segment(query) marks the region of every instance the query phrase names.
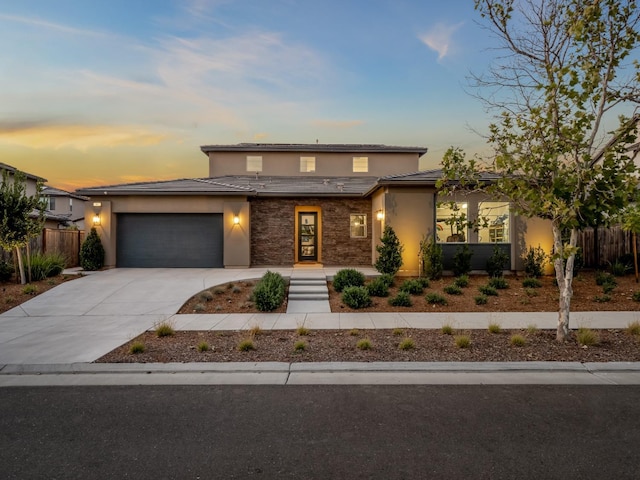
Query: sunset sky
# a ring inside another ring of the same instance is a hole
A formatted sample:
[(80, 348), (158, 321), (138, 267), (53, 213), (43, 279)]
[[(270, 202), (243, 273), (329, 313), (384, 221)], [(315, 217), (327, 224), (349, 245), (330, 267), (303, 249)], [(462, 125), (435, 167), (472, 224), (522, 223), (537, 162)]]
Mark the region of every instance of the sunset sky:
[(488, 117), (479, 101), (470, 95), (468, 72), (483, 72), (494, 54), (488, 33), (475, 23), (479, 18), (472, 1), (380, 0), (28, 0), (0, 3), (0, 28), (3, 50), (0, 60), (0, 161), (48, 179), (50, 185), (71, 190), (81, 187), (150, 180), (207, 176), (207, 161), (199, 145), (247, 142), (319, 143), (375, 143), (429, 147), (424, 167), (434, 167), (451, 144), (472, 152), (487, 148), (479, 133), (486, 132)]

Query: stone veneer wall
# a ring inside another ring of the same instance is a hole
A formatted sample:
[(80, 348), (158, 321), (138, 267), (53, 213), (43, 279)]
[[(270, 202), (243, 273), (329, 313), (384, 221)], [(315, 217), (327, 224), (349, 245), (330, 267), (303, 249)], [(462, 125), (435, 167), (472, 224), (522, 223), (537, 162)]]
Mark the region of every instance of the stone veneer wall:
[[(371, 244), (371, 199), (353, 198), (251, 198), (251, 266), (272, 265), (292, 265), (295, 260), (295, 206), (317, 206), (321, 208), (322, 234), (322, 263), (326, 265), (372, 265)], [(367, 238), (350, 238), (350, 214), (367, 214)]]

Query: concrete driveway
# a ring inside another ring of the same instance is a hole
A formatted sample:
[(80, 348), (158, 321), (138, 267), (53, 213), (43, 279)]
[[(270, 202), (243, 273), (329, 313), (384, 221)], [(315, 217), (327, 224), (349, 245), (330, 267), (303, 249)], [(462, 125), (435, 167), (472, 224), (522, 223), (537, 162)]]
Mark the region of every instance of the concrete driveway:
[[(267, 269), (114, 269), (92, 274), (60, 285), (11, 310), (0, 315), (0, 364), (45, 364), (91, 362), (173, 315), (190, 296), (206, 288), (230, 281), (261, 277)], [(273, 269), (288, 277), (291, 273), (291, 268)]]

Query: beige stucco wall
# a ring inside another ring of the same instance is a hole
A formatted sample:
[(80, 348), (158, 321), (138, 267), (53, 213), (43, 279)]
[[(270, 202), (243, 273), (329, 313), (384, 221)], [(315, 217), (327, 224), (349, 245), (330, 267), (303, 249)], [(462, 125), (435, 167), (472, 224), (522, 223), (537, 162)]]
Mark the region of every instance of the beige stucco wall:
[[(233, 267), (248, 266), (250, 262), (250, 242), (249, 205), (245, 197), (217, 197), (196, 195), (192, 196), (152, 196), (113, 196), (97, 197), (85, 203), (85, 224), (89, 230), (93, 224), (93, 217), (97, 212), (100, 216), (100, 226), (96, 227), (105, 249), (105, 267), (114, 267), (116, 262), (117, 213), (223, 213), (224, 262), (226, 266)], [(240, 225), (234, 225), (232, 217), (237, 213), (240, 218)]]
[(398, 274), (402, 276), (414, 276), (419, 274), (419, 262), (418, 255), (420, 242), (425, 235), (432, 234), (434, 222), (434, 191), (426, 188), (389, 188), (384, 195), (384, 217), (383, 226), (390, 225), (394, 230), (404, 248), (403, 255), (403, 264)]
[[(550, 221), (538, 218), (533, 218), (517, 217), (518, 229), (517, 241), (515, 242), (517, 247), (516, 269), (521, 270), (523, 269), (522, 255), (525, 254), (529, 247), (542, 247), (546, 254), (551, 254), (553, 247), (553, 237)], [(545, 267), (545, 274), (553, 274), (553, 267), (551, 263), (547, 263)]]
[[(246, 171), (246, 156), (262, 156), (262, 171), (258, 175), (273, 176), (291, 175), (328, 177), (337, 176), (381, 176), (393, 174), (400, 172), (410, 172), (419, 170), (419, 154), (409, 153), (392, 154), (386, 153), (365, 154), (361, 153), (321, 153), (267, 152), (263, 153), (257, 152), (221, 152), (209, 154), (209, 177), (228, 175), (244, 175), (256, 173)], [(316, 171), (307, 173), (300, 172), (300, 159), (302, 157), (316, 156)], [(368, 172), (353, 173), (353, 156), (357, 157), (368, 156)]]

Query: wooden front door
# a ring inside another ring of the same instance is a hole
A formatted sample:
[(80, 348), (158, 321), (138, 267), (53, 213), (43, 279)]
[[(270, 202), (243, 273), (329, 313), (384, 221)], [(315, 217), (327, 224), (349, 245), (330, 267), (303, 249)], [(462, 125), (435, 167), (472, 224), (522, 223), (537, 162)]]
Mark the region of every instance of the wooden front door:
[(318, 229), (317, 220), (318, 216), (317, 212), (298, 212), (298, 261), (302, 262), (307, 261), (317, 261), (318, 257)]

